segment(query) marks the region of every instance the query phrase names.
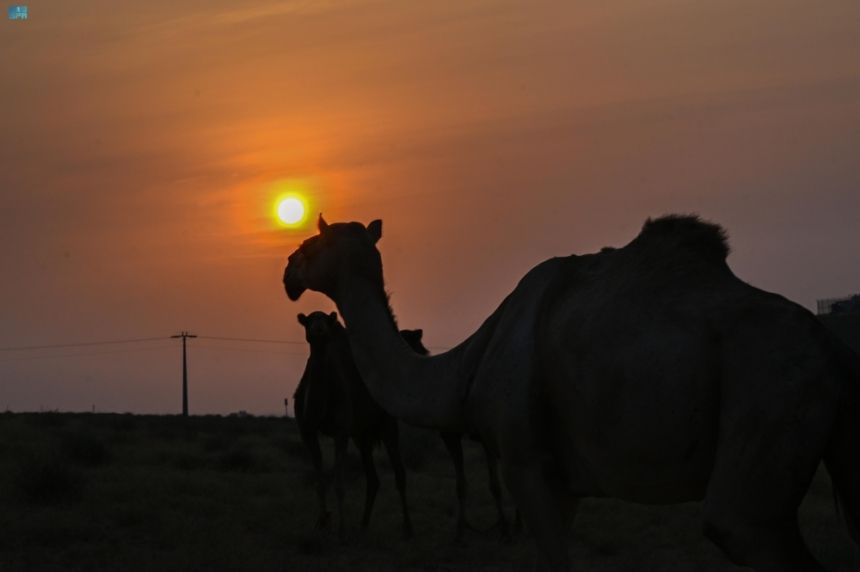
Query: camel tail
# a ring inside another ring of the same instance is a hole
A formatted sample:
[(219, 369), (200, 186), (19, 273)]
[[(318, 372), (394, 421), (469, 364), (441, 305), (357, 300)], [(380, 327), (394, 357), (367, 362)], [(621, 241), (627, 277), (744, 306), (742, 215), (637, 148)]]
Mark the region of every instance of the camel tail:
[(860, 357), (839, 340), (837, 346), (844, 382), (844, 388), (833, 432), (824, 458), (825, 464), (833, 482), (834, 492), (837, 502), (837, 507), (843, 516), (851, 536), (856, 544), (860, 547)]

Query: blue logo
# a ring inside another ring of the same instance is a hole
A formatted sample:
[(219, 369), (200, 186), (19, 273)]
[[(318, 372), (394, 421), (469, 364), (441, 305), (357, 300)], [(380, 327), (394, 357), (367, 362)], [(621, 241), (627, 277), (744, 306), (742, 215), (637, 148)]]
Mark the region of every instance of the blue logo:
[(11, 20), (28, 20), (28, 7), (25, 5), (13, 5), (8, 8), (8, 18)]

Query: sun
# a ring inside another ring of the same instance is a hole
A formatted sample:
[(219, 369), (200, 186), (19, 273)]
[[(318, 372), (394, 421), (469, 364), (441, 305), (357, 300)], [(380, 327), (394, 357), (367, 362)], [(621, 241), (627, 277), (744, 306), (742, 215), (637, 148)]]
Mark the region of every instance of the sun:
[(283, 197), (278, 200), (276, 204), (276, 217), (281, 224), (288, 227), (295, 227), (300, 225), (305, 221), (307, 209), (303, 198), (297, 195), (290, 195), (292, 196)]

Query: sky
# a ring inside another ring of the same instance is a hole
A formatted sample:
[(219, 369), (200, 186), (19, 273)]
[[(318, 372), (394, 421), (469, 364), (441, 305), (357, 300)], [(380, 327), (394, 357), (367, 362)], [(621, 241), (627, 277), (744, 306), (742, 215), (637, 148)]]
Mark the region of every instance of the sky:
[[(283, 413), (308, 356), (296, 313), (334, 309), (328, 298), (309, 292), (297, 303), (288, 302), (280, 282), (287, 255), (315, 228), (282, 229), (273, 222), (273, 201), (285, 186), (304, 189), (313, 212), (323, 212), (329, 221), (384, 219), (382, 251), (387, 284), (401, 327), (425, 329), (425, 343), (438, 349), (453, 346), (477, 328), (529, 268), (549, 257), (624, 245), (648, 217), (671, 212), (698, 213), (727, 227), (733, 249), (729, 264), (742, 279), (814, 309), (816, 299), (860, 293), (860, 33), (860, 4), (854, 0), (804, 1), (792, 0), (481, 1), (443, 2), (348, 0), (229, 2), (221, 0), (31, 1), (28, 21), (0, 21), (0, 348), (144, 338), (156, 340), (129, 344), (0, 352), (0, 409), (172, 413), (180, 410), (180, 345), (168, 337), (184, 328), (202, 337), (188, 342), (191, 413)], [(201, 336), (283, 340), (282, 344), (213, 340)]]

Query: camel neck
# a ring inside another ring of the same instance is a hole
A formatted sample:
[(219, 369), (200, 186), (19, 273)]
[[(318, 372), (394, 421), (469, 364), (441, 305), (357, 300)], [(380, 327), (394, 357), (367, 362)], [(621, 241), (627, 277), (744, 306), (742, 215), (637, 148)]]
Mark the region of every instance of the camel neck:
[(372, 396), (390, 414), (411, 424), (454, 431), (463, 429), (463, 400), (465, 393), (465, 381), (459, 373), (462, 350), (458, 348), (436, 356), (423, 356), (414, 352), (400, 335), (381, 286), (364, 277), (357, 277), (340, 294), (335, 301), (346, 325), (356, 365)]

